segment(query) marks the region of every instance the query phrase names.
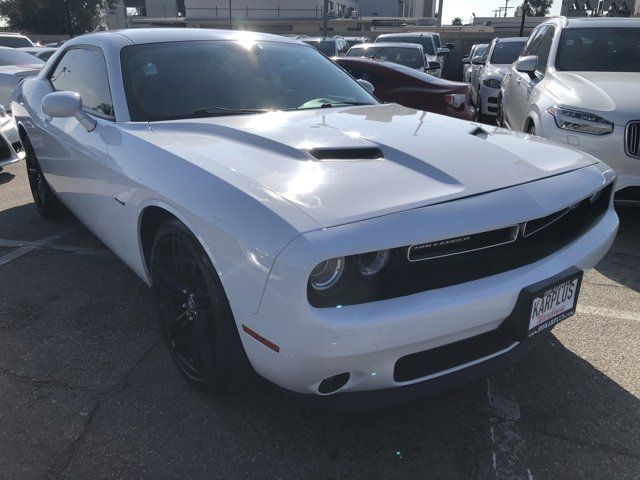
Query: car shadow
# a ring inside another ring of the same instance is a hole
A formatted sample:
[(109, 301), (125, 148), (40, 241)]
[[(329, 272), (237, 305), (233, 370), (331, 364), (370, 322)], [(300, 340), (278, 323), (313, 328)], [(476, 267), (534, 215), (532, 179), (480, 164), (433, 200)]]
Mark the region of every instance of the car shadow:
[[(615, 241), (606, 257), (594, 268), (610, 281), (627, 287), (636, 291), (640, 291), (640, 250), (637, 249), (640, 244), (640, 208), (634, 207), (617, 207), (616, 210), (619, 216), (620, 222), (619, 231)], [(630, 268), (630, 265), (635, 265), (637, 268)]]
[(4, 171), (0, 168), (0, 185), (6, 184), (15, 178), (15, 175), (11, 173)]

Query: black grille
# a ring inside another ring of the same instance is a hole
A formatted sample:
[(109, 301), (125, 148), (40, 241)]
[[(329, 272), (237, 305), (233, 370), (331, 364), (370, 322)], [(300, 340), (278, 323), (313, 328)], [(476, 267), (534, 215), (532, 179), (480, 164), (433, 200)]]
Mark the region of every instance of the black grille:
[[(612, 191), (612, 183), (598, 193), (571, 206), (566, 213), (550, 223), (553, 215), (530, 221), (520, 226), (516, 241), (502, 245), (459, 253), (460, 246), (457, 242), (450, 245), (453, 255), (441, 256), (445, 251), (440, 250), (440, 256), (415, 262), (409, 261), (409, 246), (392, 250), (388, 265), (380, 273), (372, 278), (364, 277), (357, 272), (355, 267), (357, 256), (347, 257), (345, 271), (340, 281), (330, 289), (319, 293), (309, 286), (307, 291), (310, 304), (316, 307), (325, 308), (358, 304), (404, 296), (472, 281), (518, 268), (533, 263), (554, 253), (573, 242), (595, 225), (608, 209)], [(540, 229), (531, 229), (526, 237), (522, 235), (527, 225), (544, 226)]]
[(22, 143), (19, 141), (12, 143), (12, 146), (16, 153), (20, 153), (22, 150)]
[(640, 157), (640, 121), (635, 121), (629, 123), (626, 128), (625, 140), (626, 144), (626, 151), (628, 155), (636, 157)]

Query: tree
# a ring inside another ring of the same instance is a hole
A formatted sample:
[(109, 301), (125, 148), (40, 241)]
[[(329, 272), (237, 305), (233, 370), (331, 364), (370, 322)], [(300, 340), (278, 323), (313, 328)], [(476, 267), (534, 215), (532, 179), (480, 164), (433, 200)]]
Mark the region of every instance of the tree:
[(528, 6), (526, 12), (527, 16), (542, 17), (546, 16), (549, 14), (551, 7), (553, 3), (553, 0), (528, 0)]
[(13, 30), (42, 34), (79, 34), (94, 31), (101, 25), (105, 8), (112, 8), (118, 0), (0, 0), (0, 16), (5, 18), (9, 26)]
[(457, 26), (461, 26), (463, 23), (461, 18), (459, 17), (455, 17), (452, 22), (452, 25)]

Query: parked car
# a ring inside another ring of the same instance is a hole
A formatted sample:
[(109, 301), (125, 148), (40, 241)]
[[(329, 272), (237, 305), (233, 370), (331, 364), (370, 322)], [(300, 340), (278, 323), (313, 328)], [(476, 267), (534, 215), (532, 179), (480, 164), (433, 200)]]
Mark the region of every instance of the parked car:
[(359, 37), (344, 37), (344, 38), (347, 42), (349, 46), (349, 48), (354, 46), (355, 45), (367, 43), (371, 43), (371, 39), (369, 37), (365, 36), (361, 36)]
[(386, 103), (393, 102), (411, 108), (450, 116), (466, 120), (473, 120), (474, 112), (469, 102), (469, 85), (465, 83), (453, 82), (437, 78), (431, 75), (394, 63), (377, 61), (363, 58), (340, 57), (333, 60), (356, 79), (368, 81), (375, 87), (374, 94), (380, 100)]
[(505, 79), (500, 96), (498, 122), (515, 130), (526, 132), (567, 144), (596, 156), (615, 169), (617, 176), (618, 201), (640, 203), (640, 99), (637, 94), (640, 83), (640, 19), (602, 18), (578, 19), (557, 18), (543, 23), (532, 32), (521, 58), (512, 66)]
[(472, 47), (468, 56), (463, 57), (462, 61), (463, 65), (463, 78), (464, 82), (471, 83), (472, 75), (474, 71), (479, 69), (480, 65), (473, 64), (472, 61), (474, 59), (481, 60), (485, 52), (488, 47), (488, 44), (476, 44), (472, 46)]
[(22, 47), (34, 47), (35, 45), (29, 38), (23, 35), (18, 33), (4, 32), (0, 32), (0, 46), (3, 47), (17, 48)]
[(334, 37), (330, 38), (320, 37), (305, 37), (299, 39), (307, 44), (312, 46), (328, 57), (339, 56), (345, 55), (349, 49), (349, 45), (345, 39), (341, 37)]
[(358, 402), (403, 400), (483, 375), (512, 361), (541, 340), (556, 323), (574, 314), (583, 270), (598, 263), (612, 243), (619, 223), (611, 202), (614, 171), (587, 154), (520, 133), (477, 125), (396, 105), (382, 105), (341, 68), (309, 46), (284, 37), (237, 31), (153, 28), (91, 34), (71, 39), (38, 76), (24, 81), (16, 89), (13, 109), (25, 147), (29, 182), (38, 211), (47, 218), (59, 215), (63, 203), (154, 290), (161, 330), (178, 369), (191, 384), (211, 394), (238, 378), (245, 355), (258, 373), (283, 388), (323, 401), (354, 407)]
[[(426, 63), (433, 62), (439, 62), (441, 67), (442, 67), (444, 60), (444, 56), (449, 52), (439, 49), (436, 45), (436, 41), (433, 34), (428, 32), (407, 32), (403, 33), (382, 34), (378, 36), (375, 43), (381, 43), (385, 42), (418, 44), (422, 46), (426, 59)], [(431, 72), (435, 76), (442, 77), (442, 68)]]
[(481, 67), (471, 73), (471, 96), (476, 109), (477, 121), (483, 121), (486, 117), (495, 118), (498, 110), (498, 97), (503, 79), (512, 63), (519, 57), (527, 40), (525, 37), (510, 37), (508, 38), (496, 38), (490, 44), (482, 58), (473, 60), (472, 64)]
[(17, 50), (23, 51), (36, 57), (40, 59), (45, 62), (57, 51), (57, 48), (39, 47), (22, 47)]
[(13, 48), (5, 47), (0, 47), (0, 105), (3, 105), (10, 113), (10, 104), (13, 92), (17, 84), (25, 78), (31, 76), (36, 75), (41, 69), (44, 64), (43, 61), (25, 52)]
[(427, 62), (427, 56), (425, 56), (421, 46), (418, 44), (396, 43), (374, 43), (372, 44), (362, 44), (351, 47), (347, 53), (346, 57), (359, 57), (394, 63), (423, 72), (435, 73), (439, 71), (441, 67), (440, 63), (436, 61)]

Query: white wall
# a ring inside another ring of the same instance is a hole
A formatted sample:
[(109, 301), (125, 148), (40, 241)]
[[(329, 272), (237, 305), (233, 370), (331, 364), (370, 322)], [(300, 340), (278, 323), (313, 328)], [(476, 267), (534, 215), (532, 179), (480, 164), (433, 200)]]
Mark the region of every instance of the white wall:
[[(247, 11), (244, 7), (248, 7), (248, 18), (317, 18), (321, 18), (323, 0), (231, 0), (234, 18), (247, 18)], [(218, 18), (227, 18), (229, 14), (229, 0), (185, 0), (186, 14), (187, 19), (208, 19), (216, 17), (216, 5)], [(333, 0), (333, 9), (337, 11), (340, 4), (344, 8), (356, 8), (356, 0)], [(278, 5), (280, 9), (278, 14)]]

